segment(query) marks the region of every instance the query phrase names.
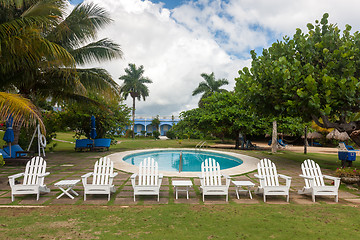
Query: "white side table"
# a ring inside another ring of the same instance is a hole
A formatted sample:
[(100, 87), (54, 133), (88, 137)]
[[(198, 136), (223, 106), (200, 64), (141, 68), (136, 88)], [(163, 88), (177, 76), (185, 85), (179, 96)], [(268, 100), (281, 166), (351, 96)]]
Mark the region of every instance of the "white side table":
[[(252, 196), (249, 188), (255, 186), (255, 184), (250, 181), (233, 181), (231, 182), (235, 185), (236, 189), (237, 199), (239, 199), (239, 191), (244, 192), (248, 192), (251, 200), (252, 198)], [(246, 190), (242, 189), (242, 187), (246, 187)]]
[[(75, 199), (74, 198), (69, 192), (70, 190), (74, 195), (78, 196), (79, 194), (75, 192), (72, 188), (78, 183), (81, 181), (79, 180), (62, 180), (54, 184), (55, 186), (59, 188), (62, 192), (57, 198), (58, 199), (65, 194), (71, 198), (71, 199)], [(64, 189), (65, 188), (67, 189)]]
[[(187, 195), (187, 199), (189, 199), (189, 188), (192, 187), (193, 184), (192, 183), (190, 180), (173, 180), (172, 183), (173, 187), (174, 186), (176, 197), (177, 200), (178, 198), (178, 193), (179, 191), (183, 191), (185, 192), (186, 190)], [(179, 187), (186, 187), (186, 189), (179, 189)]]

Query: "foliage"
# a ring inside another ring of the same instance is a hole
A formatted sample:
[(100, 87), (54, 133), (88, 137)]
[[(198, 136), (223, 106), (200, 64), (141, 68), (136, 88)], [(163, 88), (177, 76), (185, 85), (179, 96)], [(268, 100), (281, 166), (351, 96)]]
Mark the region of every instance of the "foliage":
[(133, 136), (133, 130), (129, 129), (127, 129), (124, 136), (125, 138), (129, 138)]
[(360, 94), (360, 74), (358, 70), (360, 62), (360, 32), (351, 33), (351, 28), (348, 24), (342, 34), (336, 25), (328, 23), (328, 16), (326, 12), (320, 22), (316, 20), (315, 25), (309, 23), (307, 35), (298, 29), (292, 38), (286, 37), (282, 40), (275, 43), (268, 49), (264, 49), (261, 56), (257, 56), (255, 51), (251, 51), (252, 59), (251, 69), (245, 68), (239, 71), (239, 76), (236, 80), (236, 89), (253, 110), (266, 116), (286, 116), (301, 117), (305, 123), (314, 120), (320, 127), (331, 128), (337, 128), (340, 132), (347, 131), (350, 135), (353, 130), (360, 129), (359, 122), (349, 122), (350, 118), (360, 110), (359, 98)]
[(359, 170), (355, 168), (347, 167), (345, 168), (338, 168), (336, 171), (336, 176), (339, 177), (360, 177), (360, 170)]
[(153, 120), (152, 118), (151, 125), (152, 125), (154, 129), (159, 130), (160, 123), (161, 123), (159, 119), (159, 115), (157, 115)]
[(190, 110), (181, 112), (180, 115), (181, 120), (175, 125), (170, 129), (175, 133), (175, 134), (177, 138), (184, 139), (197, 139), (204, 138), (205, 134), (201, 129), (200, 131), (199, 121), (201, 112), (202, 111), (198, 108)]
[(99, 96), (95, 95), (91, 97), (97, 102), (101, 103), (101, 106), (105, 106), (105, 108), (97, 106), (89, 105), (84, 105), (75, 103), (67, 106), (60, 114), (59, 124), (63, 130), (67, 128), (76, 132), (75, 137), (79, 138), (83, 135), (89, 138), (90, 136), (90, 119), (93, 114), (96, 119), (95, 123), (96, 123), (97, 138), (112, 137), (121, 134), (121, 129), (124, 129), (126, 125), (130, 124), (129, 117), (130, 109), (121, 103), (120, 98), (109, 99), (105, 99)]
[[(135, 119), (135, 101), (136, 97), (140, 102), (142, 96), (144, 101), (147, 96), (149, 96), (149, 90), (147, 86), (144, 84), (147, 84), (152, 83), (152, 79), (151, 81), (148, 77), (143, 76), (145, 70), (144, 69), (143, 65), (141, 65), (138, 69), (135, 64), (129, 63), (128, 68), (125, 68), (125, 72), (126, 74), (119, 77), (119, 79), (124, 81), (122, 85), (121, 86), (121, 92), (125, 99), (129, 96), (129, 93), (133, 100), (132, 113), (132, 128), (134, 131)], [(133, 131), (133, 138), (135, 137)]]
[(160, 139), (159, 136), (160, 136), (160, 132), (156, 130), (157, 131), (153, 131), (152, 134), (155, 140), (156, 139)]
[(166, 137), (168, 137), (170, 139), (175, 139), (176, 138), (176, 134), (174, 130), (172, 128), (166, 132)]
[(210, 74), (202, 73), (201, 75), (204, 79), (204, 81), (200, 82), (197, 88), (193, 91), (192, 96), (198, 95), (198, 94), (202, 93), (201, 99), (199, 101), (199, 108), (200, 106), (201, 108), (203, 99), (204, 99), (210, 96), (214, 93), (219, 92), (226, 92), (226, 90), (225, 89), (221, 89), (222, 86), (230, 84), (229, 83), (227, 79), (220, 79), (216, 80), (215, 78), (214, 71)]

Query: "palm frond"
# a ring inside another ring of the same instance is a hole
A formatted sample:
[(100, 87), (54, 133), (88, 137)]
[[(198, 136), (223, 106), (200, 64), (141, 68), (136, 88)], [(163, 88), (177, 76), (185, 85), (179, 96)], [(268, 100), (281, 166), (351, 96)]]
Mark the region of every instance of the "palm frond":
[(78, 75), (81, 82), (89, 92), (91, 89), (95, 89), (102, 92), (111, 93), (117, 96), (121, 95), (120, 94), (120, 88), (118, 84), (113, 80), (111, 76), (105, 69), (95, 68), (93, 68), (89, 69), (77, 69)]
[(115, 43), (110, 40), (105, 38), (82, 47), (74, 50), (69, 50), (69, 51), (75, 59), (76, 63), (82, 65), (96, 61), (101, 62), (118, 58), (122, 58), (123, 54), (121, 50), (120, 45)]
[(5, 121), (11, 114), (13, 118), (15, 123), (23, 122), (26, 125), (31, 125), (35, 126), (38, 122), (45, 133), (45, 127), (43, 123), (42, 118), (40, 111), (36, 107), (36, 106), (31, 103), (31, 101), (25, 98), (18, 94), (7, 93), (5, 92), (0, 92), (0, 117), (1, 121)]
[(48, 38), (62, 45), (68, 49), (76, 48), (82, 45), (88, 41), (95, 39), (97, 34), (97, 30), (101, 29), (104, 25), (108, 24), (112, 21), (109, 16), (108, 12), (104, 9), (95, 4), (91, 3), (83, 3), (76, 6), (67, 18), (62, 22), (49, 34)]

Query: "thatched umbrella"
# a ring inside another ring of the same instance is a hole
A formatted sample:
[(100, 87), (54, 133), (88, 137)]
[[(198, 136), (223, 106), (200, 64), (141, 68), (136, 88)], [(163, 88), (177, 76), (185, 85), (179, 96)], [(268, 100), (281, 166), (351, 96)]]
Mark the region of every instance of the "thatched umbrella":
[(340, 132), (336, 129), (333, 130), (333, 131), (328, 134), (327, 134), (326, 138), (329, 139), (334, 139), (342, 141), (345, 141), (351, 138), (349, 136), (346, 132)]
[[(307, 133), (307, 139), (311, 139), (311, 146), (315, 145), (313, 143), (313, 139), (318, 139), (323, 138), (323, 135), (321, 133), (315, 132), (311, 132)], [(300, 138), (304, 138), (305, 137), (304, 135)]]

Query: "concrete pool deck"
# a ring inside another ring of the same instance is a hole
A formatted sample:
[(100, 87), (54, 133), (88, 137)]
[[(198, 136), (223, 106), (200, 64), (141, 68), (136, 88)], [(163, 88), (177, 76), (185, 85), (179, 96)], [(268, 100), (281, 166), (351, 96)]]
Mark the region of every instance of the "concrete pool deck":
[[(235, 157), (240, 159), (244, 162), (240, 165), (232, 168), (221, 170), (221, 173), (226, 174), (231, 176), (234, 175), (239, 175), (253, 171), (257, 169), (257, 164), (259, 161), (259, 159), (254, 157), (232, 152), (213, 150), (198, 150), (202, 152), (207, 152), (218, 153)], [(123, 161), (123, 158), (131, 154), (135, 154), (137, 153), (158, 151), (165, 150), (174, 150), (178, 151), (185, 150), (189, 151), (190, 150), (195, 150), (192, 148), (158, 148), (156, 149), (138, 150), (122, 152), (114, 153), (107, 156), (114, 162), (114, 167), (125, 172), (136, 173), (139, 171), (139, 167)], [(172, 177), (198, 177), (201, 172), (187, 172), (165, 171), (158, 171), (165, 176)]]

